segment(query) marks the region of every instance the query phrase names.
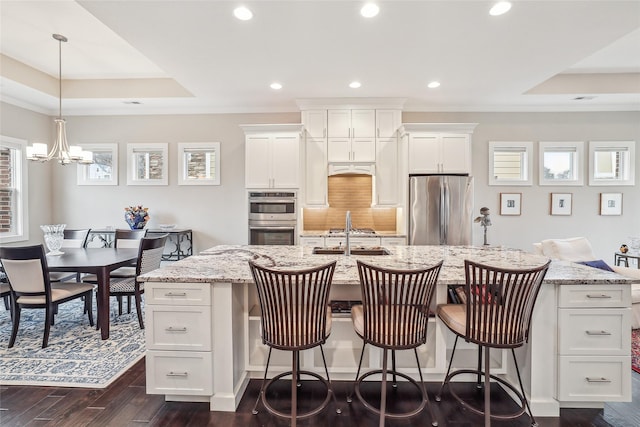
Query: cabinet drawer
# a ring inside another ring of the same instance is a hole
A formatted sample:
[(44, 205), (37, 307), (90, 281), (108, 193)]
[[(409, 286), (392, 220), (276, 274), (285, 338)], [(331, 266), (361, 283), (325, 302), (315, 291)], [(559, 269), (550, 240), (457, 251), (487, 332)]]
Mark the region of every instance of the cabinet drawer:
[(559, 362), (558, 391), (558, 401), (598, 401), (602, 402), (615, 401), (631, 401), (631, 360), (630, 356), (595, 357), (561, 356)]
[(618, 285), (612, 284), (610, 285), (565, 285), (559, 287), (559, 307), (629, 307), (631, 299), (631, 286), (627, 285)]
[(631, 344), (630, 323), (631, 309), (627, 308), (611, 309), (588, 309), (559, 309), (559, 347), (561, 355), (631, 355)]
[(208, 351), (212, 349), (211, 314), (210, 306), (179, 306), (157, 305), (146, 305), (146, 327), (145, 332), (147, 349), (166, 350)]
[(170, 283), (148, 282), (145, 285), (145, 301), (146, 305), (160, 304), (183, 305), (211, 305), (211, 285), (207, 283)]
[(148, 350), (146, 354), (146, 381), (148, 394), (165, 394), (210, 396), (213, 392), (212, 361), (212, 352), (181, 352)]
[(300, 237), (299, 241), (301, 246), (310, 247), (324, 247), (325, 243), (324, 242), (324, 238), (322, 237)]

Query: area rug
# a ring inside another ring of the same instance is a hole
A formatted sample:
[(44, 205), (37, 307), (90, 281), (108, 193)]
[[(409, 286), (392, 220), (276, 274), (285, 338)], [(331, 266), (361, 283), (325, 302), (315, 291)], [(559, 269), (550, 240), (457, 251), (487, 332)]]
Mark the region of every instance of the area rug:
[(632, 369), (636, 372), (640, 373), (640, 329), (632, 329), (632, 359), (631, 363), (632, 365)]
[(145, 343), (144, 330), (140, 329), (134, 307), (132, 313), (118, 316), (112, 301), (110, 336), (109, 340), (101, 340), (99, 331), (89, 325), (87, 317), (83, 312), (83, 302), (79, 300), (62, 304), (51, 329), (47, 348), (42, 348), (44, 310), (23, 310), (20, 323), (20, 328), (13, 348), (7, 348), (11, 330), (11, 322), (9, 312), (0, 307), (0, 384), (7, 385), (11, 384), (68, 387), (105, 388), (130, 367), (145, 355)]

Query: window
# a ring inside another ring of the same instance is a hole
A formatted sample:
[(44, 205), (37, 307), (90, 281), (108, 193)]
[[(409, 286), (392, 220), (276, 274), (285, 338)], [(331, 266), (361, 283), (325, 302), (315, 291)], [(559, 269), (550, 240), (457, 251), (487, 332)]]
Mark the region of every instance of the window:
[(127, 144), (128, 166), (127, 185), (168, 185), (168, 168), (167, 143), (154, 144), (140, 143), (135, 143), (131, 144)]
[(27, 189), (27, 173), (25, 165), (25, 159), (26, 141), (8, 137), (0, 136), (0, 243), (18, 242), (28, 240)]
[(635, 185), (635, 141), (619, 142), (591, 141), (589, 144), (589, 185)]
[(523, 186), (532, 184), (532, 179), (531, 175), (532, 167), (532, 142), (489, 142), (489, 185), (519, 185)]
[(78, 164), (78, 170), (77, 181), (78, 185), (118, 185), (118, 144), (82, 144), (83, 150), (87, 150), (93, 152), (93, 163), (88, 165)]
[(583, 185), (583, 174), (582, 170), (584, 147), (584, 142), (539, 142), (539, 156), (540, 168), (539, 185)]
[(216, 142), (212, 143), (178, 143), (178, 150), (179, 168), (178, 181), (178, 185), (220, 185), (220, 143)]

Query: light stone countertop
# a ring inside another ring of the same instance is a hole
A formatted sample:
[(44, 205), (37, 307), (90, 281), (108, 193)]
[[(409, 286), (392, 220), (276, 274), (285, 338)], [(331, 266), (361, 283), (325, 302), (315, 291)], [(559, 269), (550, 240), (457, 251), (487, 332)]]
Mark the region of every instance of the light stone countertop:
[[(439, 278), (439, 284), (464, 284), (464, 260), (468, 259), (490, 265), (506, 268), (528, 268), (544, 264), (548, 258), (519, 250), (499, 247), (441, 246), (395, 246), (387, 248), (392, 254), (383, 256), (313, 255), (311, 247), (295, 246), (271, 246), (221, 245), (206, 250), (195, 256), (191, 256), (140, 276), (146, 282), (216, 282), (253, 283), (247, 260), (252, 260), (261, 265), (285, 269), (295, 269), (316, 266), (338, 259), (333, 281), (334, 284), (359, 285), (356, 261), (358, 259), (388, 268), (409, 269), (430, 266), (444, 259), (444, 263)], [(553, 261), (545, 279), (545, 283), (556, 284), (630, 284), (633, 280), (617, 274), (565, 261)]]

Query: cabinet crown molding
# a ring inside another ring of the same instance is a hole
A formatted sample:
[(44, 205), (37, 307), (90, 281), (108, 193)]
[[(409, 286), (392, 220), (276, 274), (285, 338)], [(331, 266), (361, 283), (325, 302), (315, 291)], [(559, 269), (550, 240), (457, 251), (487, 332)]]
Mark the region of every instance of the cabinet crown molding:
[(402, 110), (407, 98), (310, 98), (308, 99), (297, 99), (296, 102), (300, 110), (313, 110), (318, 109), (322, 110), (341, 109), (393, 109)]
[(478, 124), (479, 123), (404, 123), (400, 128), (400, 132), (402, 135), (413, 132), (446, 132), (465, 133), (472, 134)]

